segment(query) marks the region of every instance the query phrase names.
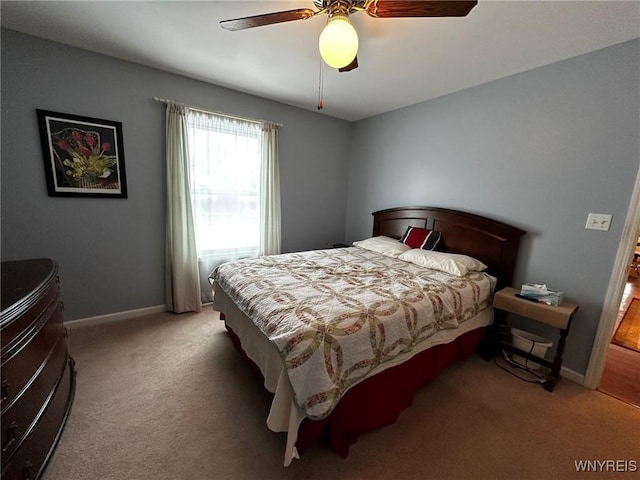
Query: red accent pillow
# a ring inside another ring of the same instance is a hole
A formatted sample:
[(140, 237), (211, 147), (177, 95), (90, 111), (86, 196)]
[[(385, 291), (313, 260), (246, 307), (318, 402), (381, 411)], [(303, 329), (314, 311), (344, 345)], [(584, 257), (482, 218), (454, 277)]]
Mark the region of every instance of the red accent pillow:
[(407, 230), (400, 240), (403, 243), (413, 248), (418, 248), (428, 250), (435, 250), (436, 247), (441, 239), (441, 232), (429, 230), (430, 229), (409, 226)]

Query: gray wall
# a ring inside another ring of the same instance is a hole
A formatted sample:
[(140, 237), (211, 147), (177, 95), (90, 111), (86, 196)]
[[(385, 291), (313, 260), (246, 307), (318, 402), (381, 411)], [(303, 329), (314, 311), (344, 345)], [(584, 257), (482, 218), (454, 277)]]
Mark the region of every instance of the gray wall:
[[(67, 320), (82, 318), (164, 304), (165, 175), (164, 170), (164, 105), (151, 99), (156, 96), (236, 114), (272, 120), (284, 124), (280, 134), (280, 157), (283, 251), (293, 251), (320, 248), (344, 239), (350, 123), (186, 78), (3, 29), (1, 33), (1, 105), (2, 109), (1, 248), (3, 261), (47, 256), (59, 262)], [(128, 199), (97, 199), (48, 197), (36, 115), (37, 108), (122, 122), (128, 191)], [(318, 142), (319, 138), (331, 138), (332, 142)]]
[[(350, 241), (370, 235), (372, 211), (401, 205), (427, 205), (453, 208), (489, 216), (527, 230), (516, 272), (515, 287), (525, 282), (545, 283), (551, 288), (564, 291), (567, 297), (580, 305), (567, 345), (564, 364), (576, 372), (585, 373), (636, 177), (640, 158), (640, 41), (632, 41), (358, 122), (354, 125), (349, 179), (346, 239)], [(585, 230), (588, 212), (614, 214), (609, 232)], [(529, 330), (552, 335), (533, 323), (523, 322)]]

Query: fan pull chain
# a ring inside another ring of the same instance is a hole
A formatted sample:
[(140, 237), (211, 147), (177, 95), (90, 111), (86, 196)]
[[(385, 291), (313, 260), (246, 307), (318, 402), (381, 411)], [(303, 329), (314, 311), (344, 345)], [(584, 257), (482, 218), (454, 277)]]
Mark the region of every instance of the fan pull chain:
[(322, 110), (324, 106), (323, 103), (323, 61), (324, 60), (320, 59), (319, 77), (318, 98), (317, 110)]

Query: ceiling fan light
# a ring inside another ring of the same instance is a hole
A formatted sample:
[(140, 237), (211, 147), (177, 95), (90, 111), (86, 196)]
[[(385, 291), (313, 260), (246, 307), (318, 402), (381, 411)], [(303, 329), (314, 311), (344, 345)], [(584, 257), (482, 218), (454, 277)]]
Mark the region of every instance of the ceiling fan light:
[(329, 18), (329, 19), (319, 38), (319, 48), (321, 56), (328, 65), (334, 68), (341, 68), (350, 64), (356, 56), (358, 49), (358, 37), (355, 29), (349, 20), (348, 15), (337, 14)]

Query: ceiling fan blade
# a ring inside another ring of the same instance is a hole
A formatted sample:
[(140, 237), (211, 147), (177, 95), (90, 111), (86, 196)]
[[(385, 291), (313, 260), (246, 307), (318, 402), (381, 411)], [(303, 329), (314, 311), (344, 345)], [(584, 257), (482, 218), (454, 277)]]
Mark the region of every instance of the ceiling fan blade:
[(347, 65), (338, 69), (339, 72), (347, 72), (353, 70), (358, 67), (358, 64), (357, 55), (356, 55), (349, 65)]
[(366, 3), (365, 9), (370, 16), (378, 18), (409, 17), (458, 17), (465, 16), (478, 4), (477, 0), (468, 1), (448, 0), (441, 1), (419, 0), (371, 0)]
[(317, 12), (311, 9), (302, 8), (302, 9), (290, 10), (241, 18), (219, 21), (222, 28), (233, 31), (274, 24), (298, 20), (303, 20), (314, 16)]

